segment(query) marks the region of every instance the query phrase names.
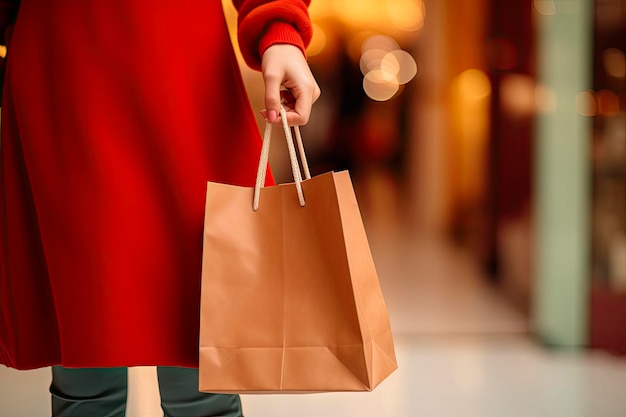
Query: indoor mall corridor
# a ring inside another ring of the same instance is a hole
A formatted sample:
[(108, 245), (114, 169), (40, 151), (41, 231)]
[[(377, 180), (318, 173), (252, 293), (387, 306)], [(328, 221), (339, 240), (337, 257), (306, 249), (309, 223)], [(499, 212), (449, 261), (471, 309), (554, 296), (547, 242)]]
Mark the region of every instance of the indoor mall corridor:
[[(622, 394), (626, 381), (626, 359), (615, 358), (600, 352), (570, 352), (545, 349), (526, 335), (527, 320), (488, 286), (469, 256), (436, 239), (402, 238), (397, 234), (377, 233), (372, 238), (372, 246), (394, 329), (399, 369), (371, 393), (243, 396), (246, 417), (580, 417), (620, 417), (626, 415), (626, 397)], [(0, 368), (0, 400), (2, 417), (33, 417), (49, 415), (47, 387), (49, 380), (49, 369), (21, 372)], [(128, 417), (160, 417), (154, 368), (136, 368), (131, 370)]]

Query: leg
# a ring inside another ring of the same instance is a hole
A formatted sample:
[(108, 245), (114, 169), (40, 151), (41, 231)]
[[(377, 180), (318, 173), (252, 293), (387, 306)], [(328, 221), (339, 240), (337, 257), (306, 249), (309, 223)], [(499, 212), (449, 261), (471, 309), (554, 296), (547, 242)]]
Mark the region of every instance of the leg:
[(84, 417), (88, 416), (109, 417), (124, 417), (126, 409), (127, 385), (127, 368), (89, 368), (73, 369), (56, 366), (52, 368), (53, 377), (50, 389), (52, 396), (52, 417)]
[(157, 368), (162, 407), (165, 413), (165, 417), (242, 417), (241, 403), (238, 395), (216, 394), (201, 393), (198, 389), (198, 369), (167, 367), (159, 367)]

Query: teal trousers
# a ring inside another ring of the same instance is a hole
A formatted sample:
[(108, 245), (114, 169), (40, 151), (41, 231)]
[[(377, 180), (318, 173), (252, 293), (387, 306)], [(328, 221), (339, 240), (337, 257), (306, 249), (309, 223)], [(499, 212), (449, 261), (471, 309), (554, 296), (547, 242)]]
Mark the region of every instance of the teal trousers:
[[(52, 417), (124, 417), (126, 410), (127, 386), (127, 368), (88, 368), (74, 369), (59, 367), (52, 367), (53, 376), (50, 391), (52, 395)], [(162, 409), (165, 417), (243, 417), (239, 395), (213, 394), (198, 392), (198, 370), (172, 367), (158, 367), (157, 370)]]

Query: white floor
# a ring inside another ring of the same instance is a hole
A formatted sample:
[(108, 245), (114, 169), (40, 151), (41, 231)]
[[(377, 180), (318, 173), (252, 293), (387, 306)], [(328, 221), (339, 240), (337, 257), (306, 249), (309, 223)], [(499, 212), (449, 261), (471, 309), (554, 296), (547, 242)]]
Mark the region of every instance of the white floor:
[[(246, 417), (555, 417), (626, 417), (626, 358), (616, 358), (600, 352), (567, 352), (545, 350), (526, 335), (527, 321), (485, 284), (477, 268), (466, 255), (440, 242), (429, 239), (403, 239), (383, 234), (373, 239), (372, 245), (395, 333), (399, 369), (371, 393), (243, 396)], [(28, 417), (49, 416), (48, 393), (49, 369), (23, 372), (0, 368), (0, 417)], [(161, 417), (153, 368), (131, 369), (128, 417)]]
[(496, 336), (486, 337), (440, 337), (400, 336), (397, 340), (398, 348), (399, 370), (371, 393), (355, 394), (329, 394), (305, 396), (245, 397), (247, 415), (255, 417), (337, 417), (341, 416), (370, 417), (603, 417), (626, 416), (626, 398), (623, 393), (626, 382), (626, 361), (617, 361), (602, 354), (592, 355), (562, 354), (546, 352), (522, 337)]

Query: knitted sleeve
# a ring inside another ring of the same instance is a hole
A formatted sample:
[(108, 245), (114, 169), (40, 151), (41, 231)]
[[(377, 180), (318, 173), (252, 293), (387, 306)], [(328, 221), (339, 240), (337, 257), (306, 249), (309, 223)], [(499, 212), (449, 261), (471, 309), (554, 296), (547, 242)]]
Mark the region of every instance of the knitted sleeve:
[(232, 0), (238, 12), (238, 40), (241, 52), (247, 64), (252, 68), (257, 70), (261, 69), (261, 58), (263, 53), (269, 46), (279, 43), (291, 44), (300, 48), (304, 54), (312, 36), (312, 27), (308, 12), (308, 6), (311, 0)]

